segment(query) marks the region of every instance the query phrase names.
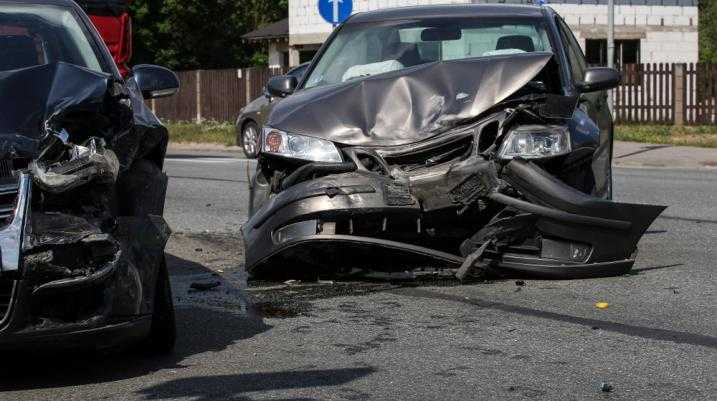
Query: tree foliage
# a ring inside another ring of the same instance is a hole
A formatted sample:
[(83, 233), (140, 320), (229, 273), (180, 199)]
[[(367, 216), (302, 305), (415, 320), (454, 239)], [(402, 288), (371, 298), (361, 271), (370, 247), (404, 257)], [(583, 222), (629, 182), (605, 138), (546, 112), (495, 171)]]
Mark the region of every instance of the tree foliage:
[(287, 16), (288, 0), (134, 0), (131, 6), (133, 18), (134, 44), (134, 53), (133, 64), (148, 63), (160, 64), (176, 70), (202, 68), (206, 69), (240, 67), (266, 59), (260, 55), (265, 51), (259, 46), (251, 45), (242, 41), (241, 36), (261, 26)]
[(699, 57), (701, 62), (717, 63), (717, 25), (715, 22), (717, 19), (717, 0), (699, 0)]

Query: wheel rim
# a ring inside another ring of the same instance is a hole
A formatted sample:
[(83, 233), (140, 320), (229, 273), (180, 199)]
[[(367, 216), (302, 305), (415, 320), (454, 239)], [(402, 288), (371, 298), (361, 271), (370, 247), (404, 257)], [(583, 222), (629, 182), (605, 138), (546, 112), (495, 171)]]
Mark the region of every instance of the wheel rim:
[(246, 154), (252, 156), (256, 155), (258, 140), (258, 133), (256, 127), (252, 124), (250, 124), (245, 127), (243, 134), (243, 147)]

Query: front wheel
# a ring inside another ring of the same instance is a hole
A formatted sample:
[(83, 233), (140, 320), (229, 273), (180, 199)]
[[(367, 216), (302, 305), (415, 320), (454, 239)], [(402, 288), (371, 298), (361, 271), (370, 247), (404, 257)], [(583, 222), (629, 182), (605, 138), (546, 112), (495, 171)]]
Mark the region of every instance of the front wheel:
[(150, 353), (159, 354), (170, 354), (174, 348), (176, 340), (176, 327), (175, 312), (172, 295), (170, 281), (165, 258), (161, 263), (157, 278), (154, 302), (154, 308), (152, 316), (151, 330), (149, 336), (146, 341), (146, 348)]
[(245, 123), (241, 131), (240, 140), (240, 144), (247, 158), (254, 159), (258, 157), (259, 149), (259, 129), (256, 123), (250, 121)]

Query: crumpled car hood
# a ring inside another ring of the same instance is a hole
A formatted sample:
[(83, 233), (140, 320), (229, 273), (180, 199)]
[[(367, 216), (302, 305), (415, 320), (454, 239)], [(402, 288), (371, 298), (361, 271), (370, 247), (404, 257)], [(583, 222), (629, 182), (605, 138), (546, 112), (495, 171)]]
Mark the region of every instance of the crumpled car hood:
[(462, 120), (478, 116), (496, 104), (504, 100), (524, 86), (541, 72), (551, 58), (553, 53), (526, 53), (516, 55), (458, 60), (431, 63), (353, 81), (298, 91), (277, 104), (271, 114), (268, 123), (272, 127), (289, 132), (312, 136), (348, 145), (368, 145), (383, 146), (400, 145), (417, 142), (431, 137)]
[(58, 118), (63, 111), (82, 109), (97, 109), (101, 107), (107, 93), (111, 75), (94, 72), (74, 65), (63, 63), (54, 63), (41, 66), (12, 71), (0, 72), (0, 144), (0, 158), (13, 157), (23, 157), (34, 158), (39, 150), (39, 143), (46, 134), (45, 125)]

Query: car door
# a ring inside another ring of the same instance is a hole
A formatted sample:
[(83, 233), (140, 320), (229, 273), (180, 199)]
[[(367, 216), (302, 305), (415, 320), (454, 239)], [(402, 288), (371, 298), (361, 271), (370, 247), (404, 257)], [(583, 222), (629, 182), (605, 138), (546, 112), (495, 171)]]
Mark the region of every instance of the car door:
[[(595, 177), (596, 186), (594, 195), (608, 199), (612, 199), (612, 175), (611, 168), (613, 148), (613, 124), (612, 115), (608, 106), (607, 91), (580, 94), (579, 108), (578, 113), (583, 112), (597, 125), (600, 131), (599, 145), (593, 157), (593, 170)], [(561, 40), (563, 44), (570, 68), (573, 84), (583, 81), (588, 66), (581, 48), (567, 24), (560, 17), (556, 17)]]

